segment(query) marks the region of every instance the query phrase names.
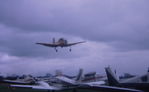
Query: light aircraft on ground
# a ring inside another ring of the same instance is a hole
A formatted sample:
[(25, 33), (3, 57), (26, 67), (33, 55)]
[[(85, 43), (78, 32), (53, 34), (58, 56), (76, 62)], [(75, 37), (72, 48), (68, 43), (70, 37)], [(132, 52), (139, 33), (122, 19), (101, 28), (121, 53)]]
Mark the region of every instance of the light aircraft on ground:
[(111, 86), (121, 87), (130, 88), (134, 88), (138, 90), (143, 90), (145, 92), (149, 92), (149, 72), (146, 72), (148, 73), (141, 76), (138, 76), (126, 79), (121, 81), (117, 78), (116, 74), (112, 71), (110, 67), (106, 67), (105, 69), (107, 76), (108, 80), (108, 84)]
[(86, 89), (92, 91), (97, 91), (112, 92), (143, 92), (143, 91), (130, 88), (116, 87), (112, 86), (108, 86), (104, 85), (106, 83), (102, 81), (92, 82), (85, 83), (79, 82), (75, 80), (73, 80), (63, 76), (57, 76), (59, 77), (55, 77), (62, 82), (64, 84), (69, 84), (66, 86), (71, 86), (69, 87), (74, 86), (72, 87), (76, 88), (76, 90), (82, 89)]
[(55, 38), (53, 38), (53, 43), (35, 43), (37, 44), (49, 47), (51, 47), (55, 48), (56, 53), (58, 51), (57, 48), (58, 47), (63, 47), (61, 48), (66, 47), (70, 47), (69, 51), (71, 51), (71, 46), (74, 45), (86, 42), (84, 41), (71, 43), (67, 43), (69, 42), (65, 39), (64, 38), (60, 38), (56, 43)]
[(142, 92), (144, 91), (134, 89), (132, 88), (128, 88), (118, 87), (110, 86), (106, 86), (104, 81), (89, 82), (85, 83), (81, 81), (82, 72), (83, 72), (81, 69), (78, 75), (75, 80), (68, 78), (64, 76), (57, 76), (56, 78), (60, 81), (62, 82), (60, 83), (67, 85), (68, 87), (71, 86), (69, 87), (73, 86), (76, 90), (83, 89), (84, 89), (87, 90), (85, 89), (92, 91), (97, 91), (112, 92)]
[[(81, 77), (83, 73), (83, 70), (80, 69), (78, 75), (74, 78), (76, 79), (71, 79), (64, 76), (63, 75), (55, 77), (60, 81), (62, 81), (59, 83), (63, 85), (61, 86), (59, 86), (59, 84), (54, 85), (53, 83), (50, 83), (36, 79), (34, 84), (30, 84), (26, 83), (25, 84), (20, 81), (21, 82), (10, 83), (10, 80), (9, 83), (7, 81), (7, 84), (10, 84), (8, 85), (2, 85), (2, 84), (0, 81), (1, 86), (0, 85), (0, 90), (13, 91), (20, 92), (20, 90), (24, 91), (25, 90), (26, 92), (28, 91), (49, 92), (66, 92), (64, 91), (71, 92), (87, 92), (85, 91), (92, 92), (97, 92), (101, 91), (106, 92), (143, 92), (140, 90), (138, 90), (130, 88), (117, 87), (102, 85), (104, 83), (101, 81), (96, 81), (96, 83), (91, 82), (85, 83), (81, 81), (82, 77)], [(1, 87), (3, 86), (6, 88)], [(148, 92), (147, 90), (146, 92)], [(9, 89), (6, 89), (7, 88)]]

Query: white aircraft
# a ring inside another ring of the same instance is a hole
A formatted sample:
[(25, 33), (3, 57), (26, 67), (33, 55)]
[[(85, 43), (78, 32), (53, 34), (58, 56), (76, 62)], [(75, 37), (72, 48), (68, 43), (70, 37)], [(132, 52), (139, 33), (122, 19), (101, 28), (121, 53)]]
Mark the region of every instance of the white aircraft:
[(17, 78), (16, 80), (4, 79), (4, 77), (1, 81), (0, 79), (0, 83), (9, 84), (15, 84), (26, 85), (30, 85), (35, 84), (35, 82), (36, 80), (31, 76), (28, 75), (26, 76), (22, 79)]
[(78, 75), (76, 79), (71, 79), (64, 76), (57, 76), (56, 78), (61, 81), (65, 84), (70, 85), (87, 85), (92, 86), (97, 85), (95, 86), (100, 85), (102, 85), (106, 83), (103, 81), (87, 82), (83, 82), (81, 81), (82, 75), (82, 73), (80, 73), (80, 76), (78, 73), (79, 77)]
[[(56, 78), (60, 80), (65, 84), (69, 84), (67, 85), (71, 87), (72, 86), (77, 89), (80, 89), (78, 88), (82, 89), (83, 87), (83, 89), (94, 90), (98, 91), (111, 92), (111, 91), (114, 92), (141, 92), (143, 91), (129, 88), (118, 87), (110, 86), (102, 85), (106, 83), (102, 81), (93, 82), (83, 83), (82, 83), (68, 78), (63, 76), (60, 76)], [(74, 87), (75, 86), (77, 87)]]
[(37, 90), (35, 91), (39, 90), (38, 91), (44, 90), (45, 91), (47, 90), (49, 92), (49, 91), (51, 92), (59, 90), (59, 91), (63, 91), (67, 90), (66, 91), (70, 90), (72, 92), (81, 92), (78, 90), (91, 91), (95, 91), (99, 92), (97, 91), (112, 92), (110, 91), (115, 92), (142, 92), (142, 91), (134, 89), (128, 88), (116, 87), (101, 85), (94, 85), (91, 83), (83, 83), (80, 81), (79, 80), (81, 79), (82, 71), (81, 69), (80, 72), (79, 71), (77, 78), (76, 76), (75, 80), (70, 79), (64, 76), (58, 76), (57, 79), (61, 80), (63, 82), (68, 84), (69, 85), (65, 86), (62, 87), (50, 85), (46, 82), (42, 81), (35, 81), (37, 82), (33, 85), (27, 85), (29, 84), (25, 85), (15, 84), (11, 84), (10, 83), (9, 88), (12, 89), (16, 90), (21, 88), (23, 91), (23, 89), (28, 90)]
[(116, 74), (112, 71), (110, 67), (106, 67), (105, 69), (107, 76), (108, 80), (108, 84), (111, 86), (123, 87), (127, 88), (125, 87), (130, 88), (134, 88), (140, 90), (142, 90), (146, 92), (149, 92), (149, 72), (146, 72), (148, 73), (141, 76), (138, 76), (126, 79), (121, 81), (117, 78)]
[(55, 43), (55, 38), (53, 38), (53, 43), (35, 43), (37, 44), (49, 47), (51, 47), (55, 48), (56, 53), (58, 51), (57, 48), (58, 47), (63, 47), (61, 48), (66, 47), (70, 47), (69, 51), (71, 51), (71, 46), (74, 45), (86, 42), (84, 41), (72, 43), (68, 43), (68, 41), (63, 38), (61, 38), (56, 42)]
[[(103, 85), (106, 83), (103, 81), (90, 82), (86, 83), (79, 81), (68, 78), (64, 76), (57, 76), (59, 77), (55, 77), (59, 80), (64, 84), (67, 84), (67, 86), (71, 87), (71, 86), (75, 88), (77, 89), (75, 90), (84, 89), (93, 90), (94, 92), (94, 90), (98, 91), (111, 92), (111, 91), (114, 92), (141, 92), (143, 91), (129, 88), (117, 87)], [(78, 78), (80, 81), (81, 76), (79, 76)]]
[(57, 76), (56, 79), (57, 79), (63, 83), (65, 85), (69, 86), (73, 86), (78, 84), (78, 82), (80, 82), (82, 77), (83, 71), (83, 69), (80, 69), (76, 77), (72, 79), (69, 78), (63, 75)]

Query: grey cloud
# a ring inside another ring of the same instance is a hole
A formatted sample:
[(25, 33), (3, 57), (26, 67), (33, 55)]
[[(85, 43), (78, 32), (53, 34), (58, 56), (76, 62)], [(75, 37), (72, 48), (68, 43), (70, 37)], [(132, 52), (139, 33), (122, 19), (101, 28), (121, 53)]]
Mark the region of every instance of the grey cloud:
[[(27, 66), (30, 61), (31, 62), (30, 69), (34, 68), (35, 71), (36, 69), (34, 64), (38, 63), (42, 73), (48, 67), (55, 68), (53, 60), (59, 59), (55, 61), (58, 63), (57, 67), (61, 67), (62, 71), (70, 67), (75, 67), (76, 69), (80, 67), (90, 70), (95, 70), (102, 69), (108, 65), (112, 65), (113, 67), (117, 67), (124, 71), (129, 63), (128, 69), (125, 71), (131, 70), (136, 72), (137, 67), (141, 67), (140, 68), (139, 72), (143, 72), (143, 69), (147, 67), (148, 63), (148, 56), (149, 42), (148, 44), (149, 36), (149, 22), (148, 15), (149, 17), (148, 8), (149, 10), (148, 1), (144, 0), (103, 0), (105, 1), (97, 0), (76, 0), (72, 1), (68, 0), (43, 0), (45, 1), (37, 0), (28, 0), (30, 1), (22, 0), (1, 0), (0, 3), (0, 52), (8, 54), (8, 60), (4, 60), (0, 59), (1, 66), (0, 69), (8, 68), (7, 72), (20, 72), (20, 71), (29, 72), (28, 70), (25, 71), (24, 68), (18, 67), (22, 70), (17, 71), (14, 67), (24, 64)], [(86, 40), (87, 43), (74, 47), (72, 52), (68, 54), (68, 48), (60, 49), (58, 54), (52, 48), (48, 48), (41, 46), (36, 45), (33, 43), (40, 42), (51, 42), (52, 37), (63, 37), (71, 41), (75, 41)], [(46, 68), (42, 69), (44, 65), (44, 63), (39, 61), (45, 61)], [(39, 60), (34, 58), (45, 58)], [(47, 64), (47, 63), (52, 61), (53, 63)], [(134, 67), (134, 62), (138, 62), (136, 64)], [(15, 60), (14, 57), (20, 58)], [(13, 60), (13, 63), (8, 62)], [(92, 67), (88, 68), (89, 64)], [(43, 66), (40, 66), (41, 63)], [(141, 56), (139, 55), (141, 52)], [(66, 63), (70, 61), (70, 63)], [(83, 64), (86, 63), (86, 65)]]
[[(44, 1), (34, 0), (28, 1), (22, 0), (24, 1), (3, 1), (0, 6), (0, 10), (1, 14), (0, 17), (1, 23), (11, 26), (23, 29), (22, 31), (27, 32), (36, 31), (59, 32), (63, 33), (70, 34), (86, 38), (87, 39), (105, 42), (111, 42), (113, 47), (117, 46), (118, 47), (125, 44), (125, 45), (127, 45), (117, 49), (126, 49), (130, 50), (143, 49), (148, 49), (148, 43), (143, 41), (145, 40), (145, 41), (149, 40), (148, 33), (149, 26), (148, 17), (149, 15), (148, 10), (149, 8), (147, 4), (148, 1), (130, 0), (121, 1), (117, 0), (113, 1), (105, 0), (107, 1), (83, 1), (79, 0), (71, 2), (66, 0), (66, 1)], [(132, 45), (136, 45), (135, 47), (131, 48)], [(113, 42), (120, 43), (118, 44), (113, 43)], [(129, 47), (130, 44), (130, 49)]]
[[(122, 52), (115, 52), (108, 50), (108, 51), (106, 50), (110, 48), (109, 47), (105, 45), (97, 43), (91, 43), (95, 45), (89, 45), (89, 47), (93, 47), (88, 51), (86, 50), (82, 53), (84, 53), (82, 57), (70, 58), (62, 58), (64, 59), (57, 58), (53, 59), (49, 58), (29, 58), (31, 57), (26, 58), (13, 56), (8, 55), (4, 53), (0, 53), (1, 60), (0, 61), (0, 70), (3, 70), (2, 73), (7, 73), (28, 74), (34, 74), (39, 75), (47, 73), (52, 73), (56, 70), (59, 69), (63, 71), (65, 73), (71, 74), (75, 74), (78, 69), (81, 68), (82, 68), (87, 72), (95, 71), (101, 74), (104, 74), (104, 67), (109, 66), (109, 65), (114, 69), (118, 69), (118, 73), (121, 74), (125, 72), (127, 72), (135, 74), (143, 74), (146, 72), (148, 65), (148, 55), (149, 51), (140, 51)], [(89, 52), (91, 53), (86, 53)]]
[[(40, 45), (34, 44), (38, 42), (52, 43), (52, 38), (55, 37), (57, 37), (54, 39), (58, 40), (58, 37), (67, 37), (65, 38), (69, 40), (67, 41), (73, 42), (82, 41), (82, 39), (75, 37), (64, 34), (48, 32), (29, 32), (29, 33), (19, 31), (22, 29), (11, 28), (3, 25), (0, 25), (0, 29), (4, 30), (6, 31), (0, 31), (0, 37), (1, 35), (0, 44), (0, 52), (6, 52), (10, 55), (24, 57), (36, 57), (53, 58), (74, 58), (78, 56), (75, 52), (71, 52), (71, 55), (69, 51), (69, 47), (67, 48), (56, 48), (60, 51), (57, 53), (53, 48), (45, 47)], [(74, 46), (73, 48), (72, 46), (72, 51), (75, 50), (76, 46)], [(78, 46), (80, 47), (84, 46), (82, 45)]]

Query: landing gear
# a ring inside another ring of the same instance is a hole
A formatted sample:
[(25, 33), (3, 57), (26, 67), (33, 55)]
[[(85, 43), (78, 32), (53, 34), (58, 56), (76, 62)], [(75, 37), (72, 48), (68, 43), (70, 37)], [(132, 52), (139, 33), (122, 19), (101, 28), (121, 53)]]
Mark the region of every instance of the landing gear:
[[(57, 53), (58, 51), (58, 50), (55, 46), (54, 48)], [(69, 50), (71, 53), (72, 50), (70, 46)], [(62, 46), (61, 48), (63, 48)]]
[(71, 48), (71, 46), (69, 50), (71, 52), (72, 51)]
[(55, 46), (55, 51), (58, 52), (58, 51)]

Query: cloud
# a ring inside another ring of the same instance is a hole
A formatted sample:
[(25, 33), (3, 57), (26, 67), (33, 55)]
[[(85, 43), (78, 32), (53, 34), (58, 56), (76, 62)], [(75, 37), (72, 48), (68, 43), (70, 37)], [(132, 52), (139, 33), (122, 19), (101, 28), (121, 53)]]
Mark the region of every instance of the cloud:
[[(148, 8), (147, 2), (149, 1), (143, 1), (129, 0), (121, 1), (117, 0), (113, 1), (96, 1), (98, 0), (92, 1), (86, 1), (78, 0), (71, 2), (67, 0), (65, 1), (59, 1), (47, 0), (43, 1), (37, 0), (32, 0), (28, 1), (22, 0), (24, 1), (3, 1), (3, 3), (1, 3), (0, 12), (1, 12), (0, 19), (1, 23), (22, 29), (24, 29), (19, 31), (30, 32), (35, 32), (39, 31), (44, 32), (42, 31), (51, 32), (55, 32), (73, 35), (75, 36), (79, 36), (87, 39), (106, 42), (111, 42), (113, 43), (108, 45), (116, 46), (116, 48), (120, 50), (129, 50), (144, 49), (148, 49), (148, 43), (143, 41), (149, 40), (148, 34), (149, 35), (148, 29), (149, 22), (148, 17), (149, 13), (147, 12), (149, 7)], [(120, 47), (120, 46), (125, 44), (127, 46)], [(144, 46), (142, 46), (142, 43), (144, 43)], [(133, 46), (135, 47), (130, 47)]]
[[(65, 58), (48, 58), (40, 57), (36, 58), (30, 57), (26, 57), (12, 56), (5, 53), (0, 53), (0, 59), (1, 57), (0, 64), (0, 69), (4, 71), (1, 71), (2, 74), (25, 74), (42, 75), (46, 73), (50, 73), (55, 74), (53, 73), (57, 70), (60, 70), (65, 73), (68, 74), (72, 75), (76, 74), (79, 68), (83, 68), (85, 72), (90, 72), (95, 71), (101, 74), (105, 74), (104, 72), (104, 68), (110, 65), (113, 69), (117, 69), (118, 74), (121, 74), (125, 72), (136, 74), (144, 74), (147, 69), (148, 65), (148, 55), (149, 51), (139, 51), (123, 52), (119, 52), (111, 50), (111, 48), (104, 44), (100, 44), (95, 42), (94, 43), (90, 42), (92, 43), (85, 48), (84, 49), (80, 48), (75, 49), (74, 53), (78, 55), (77, 57)], [(80, 52), (78, 53), (79, 50), (83, 50), (83, 52), (81, 54)], [(92, 47), (89, 49), (87, 48)]]
[[(56, 68), (52, 66), (56, 61), (56, 67), (61, 67), (62, 70), (67, 70), (67, 68), (74, 67), (78, 68), (82, 67), (88, 70), (88, 71), (102, 69), (107, 65), (111, 64), (114, 68), (118, 65), (124, 72), (129, 62), (130, 63), (127, 70), (131, 69), (133, 71), (139, 67), (141, 67), (140, 72), (144, 70), (143, 65), (146, 68), (148, 58), (147, 57), (149, 46), (148, 39), (149, 41), (149, 34), (148, 30), (149, 22), (148, 15), (149, 17), (148, 8), (149, 10), (148, 1), (132, 0), (124, 0), (126, 1), (118, 0), (106, 0), (102, 1), (96, 0), (92, 1), (88, 0), (85, 1), (81, 0), (70, 1), (70, 0), (61, 1), (57, 0), (32, 0), (28, 1), (24, 0), (20, 1), (16, 0), (11, 1), (7, 0), (0, 1), (0, 40), (0, 52), (2, 57), (0, 62), (2, 63), (1, 68), (8, 68), (7, 72), (18, 72), (23, 71), (27, 73), (30, 69), (34, 68), (34, 73), (36, 69), (35, 61), (37, 61), (36, 63), (40, 68), (41, 72), (48, 70), (50, 65), (51, 69)], [(70, 53), (67, 48), (59, 49), (59, 52), (57, 54), (52, 48), (48, 48), (34, 44), (37, 42), (51, 42), (51, 39), (55, 37), (58, 39), (58, 37), (62, 37), (66, 38), (70, 42), (75, 42), (84, 40), (88, 42), (83, 44), (72, 47), (72, 52)], [(30, 68), (26, 71), (24, 67), (20, 67), (20, 65), (24, 64)], [(45, 61), (45, 67), (40, 66), (41, 62), (39, 61)], [(30, 61), (30, 66), (28, 63), (18, 62), (20, 61)], [(140, 64), (141, 61), (140, 58), (143, 58), (144, 64)], [(19, 71), (13, 67), (21, 68)], [(139, 62), (134, 66), (134, 62), (131, 61)], [(121, 65), (126, 61), (125, 66)], [(139, 53), (143, 54), (140, 57)], [(18, 63), (11, 63), (9, 62), (16, 62)], [(96, 66), (97, 63), (100, 66)], [(54, 62), (47, 64), (52, 61)], [(91, 65), (90, 63), (94, 63)], [(74, 66), (70, 65), (73, 64)], [(90, 68), (87, 67), (90, 66)]]
[[(66, 52), (70, 54), (67, 54), (62, 58), (56, 57), (58, 58), (53, 58), (35, 57), (37, 58), (29, 57), (25, 57), (15, 56), (9, 55), (5, 53), (1, 53), (1, 62), (0, 62), (2, 67), (0, 68), (3, 70), (2, 73), (16, 73), (20, 74), (24, 73), (39, 74), (43, 74), (48, 72), (52, 72), (58, 69), (59, 69), (65, 72), (70, 74), (74, 74), (77, 69), (77, 72), (79, 68), (83, 68), (88, 71), (89, 69), (94, 70), (95, 70), (92, 66), (94, 66), (94, 64), (91, 66), (89, 66), (90, 64), (90, 62), (95, 63), (97, 62), (100, 63), (100, 61), (96, 61), (97, 57), (99, 59), (102, 57), (99, 55), (103, 53), (99, 53), (100, 51), (102, 52), (108, 50), (105, 48), (110, 48), (104, 44), (99, 44), (95, 42), (88, 42), (88, 45), (84, 46), (83, 48), (82, 46), (79, 48), (74, 48), (74, 49), (72, 53), (68, 52)], [(100, 45), (100, 47), (98, 50), (96, 46), (98, 46)], [(71, 54), (72, 54), (71, 58), (69, 57), (70, 55)], [(98, 52), (98, 55), (95, 53), (96, 52)], [(89, 45), (90, 44), (95, 44), (93, 45)], [(92, 53), (94, 52), (94, 54), (89, 54)], [(69, 71), (66, 70), (70, 69), (69, 70)], [(59, 52), (62, 53), (64, 52)], [(91, 49), (88, 49), (89, 48)], [(33, 71), (30, 71), (31, 70)]]

